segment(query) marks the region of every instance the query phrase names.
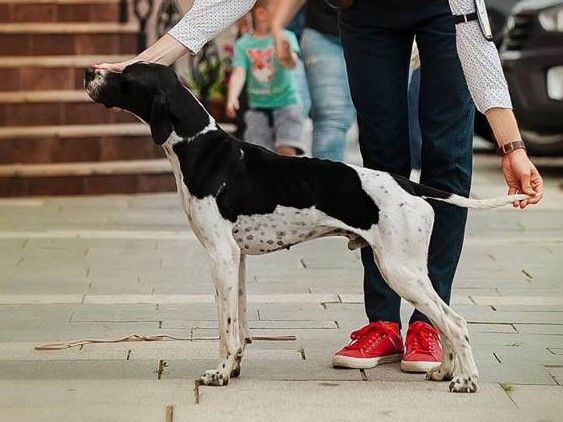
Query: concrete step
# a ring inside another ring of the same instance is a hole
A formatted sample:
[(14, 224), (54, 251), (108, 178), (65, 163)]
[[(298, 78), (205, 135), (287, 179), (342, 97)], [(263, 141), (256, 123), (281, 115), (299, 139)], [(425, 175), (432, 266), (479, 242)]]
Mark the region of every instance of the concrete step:
[(28, 177), (32, 178), (55, 177), (90, 176), (132, 174), (140, 173), (151, 174), (171, 174), (171, 168), (167, 159), (151, 159), (149, 160), (134, 160), (103, 162), (58, 163), (48, 164), (9, 164), (0, 166), (0, 177)]
[(175, 183), (168, 160), (163, 159), (73, 163), (41, 164), (25, 164), (0, 165), (0, 197), (40, 195), (69, 195), (92, 194), (161, 192), (175, 191)]
[(24, 25), (17, 23), (1, 23), (0, 28), (0, 51), (2, 55), (11, 56), (73, 55), (112, 54), (134, 54), (137, 48), (136, 41), (136, 35), (138, 31), (138, 25), (134, 23), (123, 24), (112, 23), (28, 23)]
[(57, 90), (55, 91), (44, 91), (0, 92), (0, 127), (44, 126), (97, 124), (112, 123), (138, 122), (138, 119), (131, 114), (113, 109), (108, 109), (91, 101), (84, 90)]
[(134, 55), (82, 55), (80, 56), (9, 56), (0, 58), (0, 92), (5, 91), (63, 90), (83, 90), (84, 69), (95, 63), (125, 61)]
[(45, 23), (62, 22), (118, 22), (119, 16), (119, 0), (0, 0), (0, 23), (20, 23), (41, 22)]
[(94, 162), (99, 162), (117, 160), (133, 160), (157, 159), (165, 158), (161, 147), (155, 145), (150, 136), (150, 130), (148, 126), (142, 123), (123, 123), (119, 124), (20, 127), (0, 128), (0, 164), (30, 164)]

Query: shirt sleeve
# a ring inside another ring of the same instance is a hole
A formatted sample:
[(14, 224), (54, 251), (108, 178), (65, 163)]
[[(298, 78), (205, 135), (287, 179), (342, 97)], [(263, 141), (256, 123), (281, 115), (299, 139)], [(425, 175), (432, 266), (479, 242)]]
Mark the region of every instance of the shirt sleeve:
[(235, 42), (233, 61), (232, 66), (235, 67), (241, 67), (245, 69), (249, 69), (249, 61), (246, 55), (245, 50), (245, 46), (242, 38)]
[[(497, 49), (493, 42), (487, 40), (482, 33), (479, 23), (475, 20), (456, 25), (456, 40), (458, 53), (470, 92), (478, 110), (483, 113), (489, 109), (497, 107), (511, 109), (512, 105), (508, 87), (502, 69)], [(450, 7), (453, 15), (468, 14), (475, 11), (475, 5), (473, 0), (449, 0)]]
[(185, 46), (195, 54), (202, 48), (204, 44), (216, 36), (222, 31), (250, 10), (254, 4), (256, 0), (194, 0), (193, 6), (184, 16), (168, 33)]

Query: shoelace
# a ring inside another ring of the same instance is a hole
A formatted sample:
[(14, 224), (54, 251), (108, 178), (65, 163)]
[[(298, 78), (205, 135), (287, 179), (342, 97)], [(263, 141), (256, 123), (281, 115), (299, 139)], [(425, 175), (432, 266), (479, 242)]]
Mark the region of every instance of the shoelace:
[(432, 329), (423, 328), (414, 332), (412, 339), (413, 340), (409, 339), (409, 345), (413, 353), (426, 353), (430, 352), (430, 354), (434, 355), (436, 351), (436, 347), (438, 340), (436, 333)]
[(365, 350), (370, 348), (379, 343), (380, 340), (387, 334), (387, 330), (379, 324), (369, 324), (360, 329), (352, 332), (350, 336), (352, 340), (346, 348), (350, 350)]

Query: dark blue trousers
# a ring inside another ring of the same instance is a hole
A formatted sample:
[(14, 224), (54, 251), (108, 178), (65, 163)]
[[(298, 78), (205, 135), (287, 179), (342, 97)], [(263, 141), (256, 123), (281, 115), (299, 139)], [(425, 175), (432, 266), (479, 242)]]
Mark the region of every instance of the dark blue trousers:
[[(411, 168), (409, 141), (408, 98), (407, 94), (409, 62), (413, 40), (416, 35), (421, 58), (421, 72), (419, 106), (419, 119), (422, 137), (421, 170), (421, 183), (465, 196), (469, 195), (472, 167), (472, 144), (474, 109), (456, 50), (455, 28), (447, 0), (356, 0), (354, 7), (340, 11), (340, 27), (352, 96), (358, 115), (360, 146), (365, 167), (408, 176)], [(462, 248), (467, 212), (452, 205), (430, 201), (435, 213), (435, 222), (429, 249), (429, 275), (436, 291), (445, 302), (449, 303), (452, 283)], [(364, 248), (361, 253), (365, 272), (364, 287), (366, 313), (370, 321), (383, 320), (400, 322), (400, 298), (385, 282), (374, 262), (371, 248)], [(416, 310), (410, 319), (429, 321)]]

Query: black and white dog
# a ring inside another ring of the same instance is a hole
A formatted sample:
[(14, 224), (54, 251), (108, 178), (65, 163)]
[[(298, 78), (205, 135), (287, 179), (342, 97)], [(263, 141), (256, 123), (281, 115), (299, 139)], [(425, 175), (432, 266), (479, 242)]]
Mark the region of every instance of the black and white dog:
[(238, 376), (245, 344), (251, 342), (246, 313), (245, 256), (269, 253), (309, 240), (326, 236), (346, 236), (350, 250), (369, 245), (373, 250), (375, 261), (387, 282), (397, 293), (430, 318), (439, 331), (444, 351), (442, 365), (426, 374), (429, 380), (451, 380), (450, 392), (476, 392), (478, 374), (468, 336), (466, 321), (437, 296), (428, 276), (427, 264), (428, 248), (434, 220), (433, 210), (425, 198), (431, 198), (461, 207), (486, 209), (501, 206), (528, 196), (516, 195), (484, 200), (469, 199), (435, 189), (386, 173), (320, 159), (280, 157), (262, 148), (234, 138), (220, 128), (196, 98), (181, 84), (173, 70), (161, 65), (138, 63), (129, 66), (121, 73), (90, 69), (86, 71), (85, 86), (90, 98), (106, 106), (124, 108), (149, 124), (154, 142), (162, 146), (173, 168), (180, 200), (194, 233), (208, 253), (218, 309), (220, 333), (219, 363), (216, 369), (206, 371), (199, 381), (206, 385), (227, 385), (229, 378)]

